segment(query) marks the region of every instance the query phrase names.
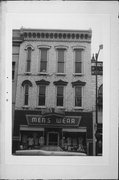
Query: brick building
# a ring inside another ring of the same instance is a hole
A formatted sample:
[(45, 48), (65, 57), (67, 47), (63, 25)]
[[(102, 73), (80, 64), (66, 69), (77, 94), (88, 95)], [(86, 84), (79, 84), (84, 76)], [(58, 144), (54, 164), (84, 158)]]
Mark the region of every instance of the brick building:
[[(20, 147), (21, 143), (26, 149), (28, 145), (27, 143), (30, 136), (34, 139), (34, 148), (37, 148), (39, 143), (39, 139), (43, 139), (43, 143), (46, 145), (56, 145), (60, 146), (66, 150), (70, 147), (70, 150), (76, 151), (80, 143), (83, 145), (83, 150), (89, 155), (93, 155), (94, 135), (93, 131), (94, 127), (93, 118), (93, 112), (95, 104), (93, 89), (93, 84), (91, 72), (91, 44), (92, 30), (81, 30), (77, 31), (67, 30), (51, 30), (29, 29), (22, 29), (18, 30), (13, 30), (13, 96), (13, 152)], [(61, 142), (65, 141), (65, 143)]]

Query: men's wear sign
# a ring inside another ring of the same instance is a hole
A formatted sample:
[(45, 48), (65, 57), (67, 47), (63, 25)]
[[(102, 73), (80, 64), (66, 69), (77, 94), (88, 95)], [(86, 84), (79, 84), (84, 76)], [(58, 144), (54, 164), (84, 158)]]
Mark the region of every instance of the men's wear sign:
[(60, 117), (51, 115), (53, 116), (47, 116), (47, 117), (39, 115), (26, 115), (28, 125), (34, 125), (38, 126), (38, 125), (42, 126), (45, 125), (60, 126), (79, 126), (81, 120), (81, 116), (68, 116)]

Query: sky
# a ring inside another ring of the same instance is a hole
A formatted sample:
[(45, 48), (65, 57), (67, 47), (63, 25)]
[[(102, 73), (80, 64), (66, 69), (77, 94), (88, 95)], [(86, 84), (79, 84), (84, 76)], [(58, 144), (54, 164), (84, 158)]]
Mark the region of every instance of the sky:
[[(26, 28), (47, 29), (59, 29), (80, 30), (87, 30), (92, 29), (92, 34), (91, 51), (91, 55), (98, 52), (99, 46), (99, 45), (104, 43), (104, 32), (105, 20), (104, 15), (100, 14), (91, 14), (93, 13), (88, 14), (84, 12), (83, 13), (79, 11), (76, 8), (76, 4), (72, 9), (70, 5), (68, 9), (68, 10), (62, 5), (64, 4), (57, 4), (57, 6), (53, 6), (49, 7), (43, 4), (35, 9), (36, 10), (34, 13), (34, 8), (32, 6), (36, 7), (36, 4), (31, 4), (30, 2), (30, 4), (26, 6), (27, 10), (27, 11), (22, 10), (22, 6), (12, 6), (8, 6), (8, 15), (7, 17), (8, 21), (8, 25), (10, 21), (12, 25), (12, 28), (18, 29), (22, 27)], [(99, 60), (103, 61), (103, 50), (100, 50)], [(21, 12), (20, 10), (21, 7)], [(30, 10), (31, 7), (31, 12)], [(11, 10), (14, 9), (16, 10)]]

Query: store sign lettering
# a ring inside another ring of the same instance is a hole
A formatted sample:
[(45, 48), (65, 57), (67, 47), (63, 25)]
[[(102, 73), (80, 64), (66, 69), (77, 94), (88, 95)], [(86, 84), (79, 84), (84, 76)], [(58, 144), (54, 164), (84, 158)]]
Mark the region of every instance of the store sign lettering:
[(39, 115), (26, 115), (27, 121), (29, 126), (30, 125), (48, 125), (63, 126), (79, 126), (81, 120), (81, 116), (71, 117), (72, 116), (68, 117), (68, 115), (66, 118), (66, 116), (62, 118), (63, 117), (43, 117)]

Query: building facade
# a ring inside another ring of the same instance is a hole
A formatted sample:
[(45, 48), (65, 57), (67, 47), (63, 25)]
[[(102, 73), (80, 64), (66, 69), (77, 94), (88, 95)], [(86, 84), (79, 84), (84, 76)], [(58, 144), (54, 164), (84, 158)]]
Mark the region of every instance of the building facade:
[[(94, 129), (93, 117), (94, 97), (92, 86), (93, 85), (91, 71), (91, 43), (92, 31), (90, 30), (75, 31), (69, 30), (49, 30), (27, 29), (23, 29), (17, 30), (13, 30), (13, 44), (17, 41), (17, 47), (13, 46), (13, 61), (13, 70), (15, 69), (16, 77), (15, 85), (13, 85), (14, 102), (13, 115), (13, 152), (21, 147), (25, 149), (29, 147), (29, 141), (33, 138), (33, 148), (38, 148), (39, 144), (60, 146), (67, 151), (78, 151), (79, 145), (82, 145), (82, 151), (89, 155), (93, 155), (94, 137), (93, 129)], [(17, 51), (18, 55), (14, 56), (14, 51)], [(17, 68), (14, 67), (14, 61)]]
[[(93, 54), (93, 56), (91, 60), (92, 65), (91, 68), (92, 76), (92, 80), (93, 88), (92, 88), (94, 96), (95, 96), (95, 101), (93, 113), (94, 132), (94, 137), (95, 141), (94, 146), (95, 155), (102, 155), (103, 153), (103, 61), (97, 61), (97, 71), (96, 68), (96, 56), (95, 54), (95, 58)], [(97, 118), (96, 115), (96, 105), (97, 107)], [(97, 96), (96, 93), (96, 88), (97, 90)], [(97, 73), (97, 78), (96, 76)]]

